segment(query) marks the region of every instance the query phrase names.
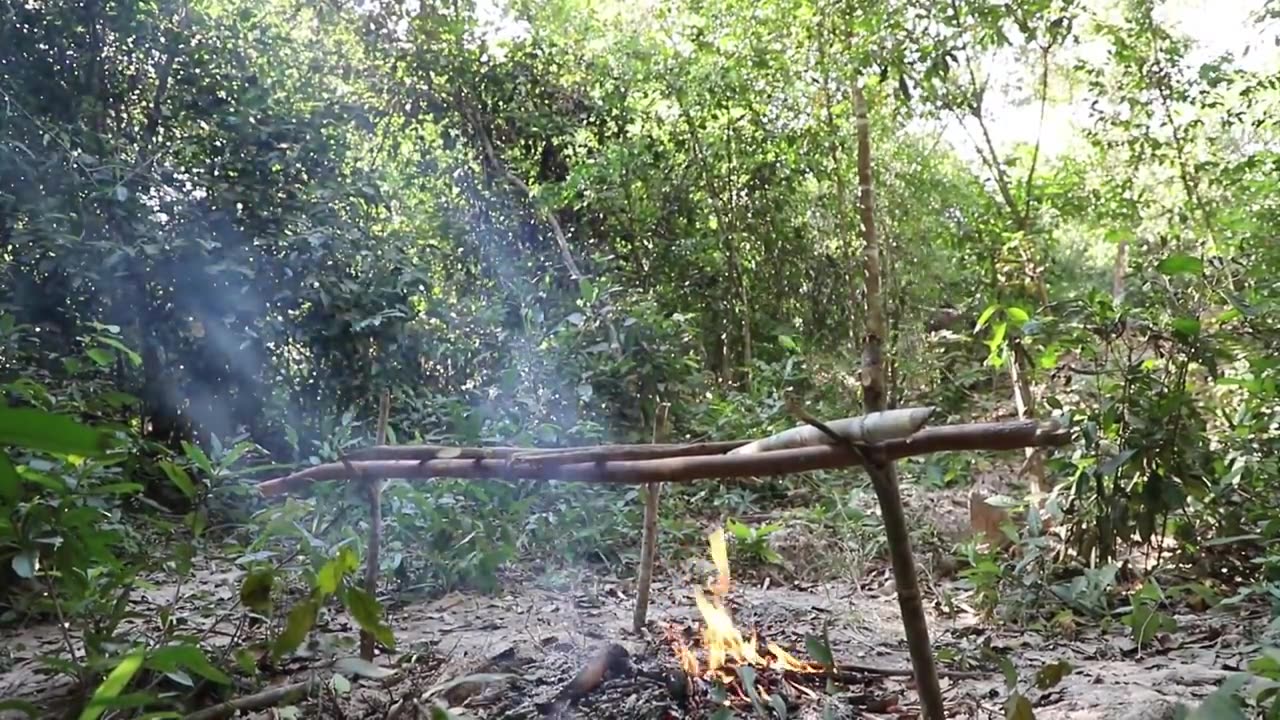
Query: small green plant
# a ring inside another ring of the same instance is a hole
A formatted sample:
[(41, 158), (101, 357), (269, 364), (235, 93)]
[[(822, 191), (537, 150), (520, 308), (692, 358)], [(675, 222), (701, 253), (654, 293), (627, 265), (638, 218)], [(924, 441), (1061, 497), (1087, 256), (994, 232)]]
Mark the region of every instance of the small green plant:
[(1004, 675), (1006, 688), (1009, 694), (1004, 705), (1004, 715), (1006, 720), (1034, 720), (1035, 716), (1031, 693), (1047, 691), (1055, 687), (1074, 670), (1073, 666), (1065, 660), (1057, 660), (1041, 666), (1027, 682), (1021, 677), (1009, 657), (1000, 657), (999, 664)]
[[(118, 636), (118, 629), (131, 615), (129, 600), (137, 577), (146, 570), (166, 566), (184, 576), (190, 569), (190, 544), (176, 554), (141, 553), (138, 534), (106, 512), (139, 495), (143, 487), (121, 476), (120, 435), (84, 426), (69, 416), (32, 408), (0, 408), (0, 559), (5, 560), (4, 569), (25, 586), (39, 590), (30, 598), (15, 597), (11, 614), (20, 611), (56, 614), (62, 628), (65, 654), (44, 654), (37, 659), (51, 670), (69, 675), (86, 688), (96, 686), (79, 717), (94, 720), (110, 708), (137, 707), (158, 701), (158, 685), (163, 682), (194, 688), (193, 675), (220, 685), (229, 685), (231, 679), (211, 662), (198, 643), (173, 633), (172, 607), (161, 608), (160, 633), (141, 645)], [(25, 703), (9, 702), (11, 709), (30, 711)]]
[(968, 585), (974, 596), (976, 609), (986, 617), (990, 617), (1000, 604), (1002, 582), (1005, 577), (1005, 568), (1001, 558), (1000, 551), (994, 548), (982, 548), (977, 540), (971, 540), (960, 547), (960, 555), (968, 565), (957, 573)]
[[(356, 573), (359, 563), (357, 554), (348, 544), (337, 548), (332, 557), (313, 573), (306, 573), (310, 584), (310, 595), (292, 606), (271, 645), (271, 656), (277, 660), (292, 652), (304, 642), (318, 618), (320, 611), (329, 600), (336, 597), (359, 627), (372, 635), (380, 644), (391, 650), (395, 650), (395, 640), (391, 630), (384, 620), (382, 608), (375, 598), (358, 585)], [(240, 591), (241, 602), (254, 610), (265, 611), (270, 609), (271, 590), (277, 580), (275, 568), (262, 567), (253, 570), (246, 575)]]
[(757, 527), (751, 527), (731, 518), (726, 521), (726, 528), (733, 537), (735, 541), (734, 545), (740, 554), (744, 555), (752, 561), (767, 564), (782, 564), (783, 558), (768, 544), (768, 537), (782, 528), (781, 524), (768, 524)]
[(1120, 621), (1131, 629), (1132, 636), (1140, 651), (1154, 641), (1160, 634), (1175, 632), (1178, 624), (1173, 617), (1161, 611), (1160, 607), (1166, 603), (1166, 596), (1156, 580), (1152, 577), (1131, 597), (1131, 610)]

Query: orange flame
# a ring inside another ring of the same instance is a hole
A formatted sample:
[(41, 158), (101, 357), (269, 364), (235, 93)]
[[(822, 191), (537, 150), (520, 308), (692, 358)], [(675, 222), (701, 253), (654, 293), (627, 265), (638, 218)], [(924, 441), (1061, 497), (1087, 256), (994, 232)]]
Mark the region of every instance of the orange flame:
[(742, 665), (809, 673), (820, 672), (821, 668), (799, 660), (774, 643), (766, 644), (767, 653), (763, 656), (758, 649), (758, 639), (754, 634), (747, 640), (737, 628), (723, 601), (730, 588), (730, 576), (727, 550), (723, 529), (719, 528), (708, 537), (712, 561), (717, 571), (717, 577), (708, 583), (707, 594), (700, 588), (694, 588), (694, 599), (703, 620), (702, 646), (706, 656), (706, 671), (702, 671), (697, 655), (676, 637), (672, 639), (681, 668), (691, 677), (715, 678), (727, 683), (732, 682), (735, 674), (733, 668)]

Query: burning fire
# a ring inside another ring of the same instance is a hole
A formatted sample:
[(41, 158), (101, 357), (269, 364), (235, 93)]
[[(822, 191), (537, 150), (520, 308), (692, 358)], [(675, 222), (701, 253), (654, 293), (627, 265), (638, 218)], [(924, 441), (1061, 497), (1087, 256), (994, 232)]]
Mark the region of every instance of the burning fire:
[(749, 640), (738, 630), (724, 604), (724, 599), (730, 588), (730, 573), (724, 531), (721, 527), (709, 535), (711, 557), (717, 571), (717, 577), (709, 583), (705, 594), (701, 588), (694, 588), (694, 599), (703, 619), (702, 646), (705, 653), (705, 672), (696, 653), (678, 640), (674, 640), (675, 650), (681, 666), (687, 675), (707, 679), (717, 679), (726, 684), (733, 682), (736, 668), (745, 665), (760, 669), (770, 669), (803, 673), (822, 673), (821, 667), (799, 660), (774, 643), (766, 643), (764, 655), (758, 650), (758, 638), (754, 632)]

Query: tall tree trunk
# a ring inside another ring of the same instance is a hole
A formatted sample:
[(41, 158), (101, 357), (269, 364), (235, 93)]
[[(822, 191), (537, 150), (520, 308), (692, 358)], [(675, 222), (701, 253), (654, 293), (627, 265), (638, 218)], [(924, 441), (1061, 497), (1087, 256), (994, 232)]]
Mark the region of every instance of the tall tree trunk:
[(1113, 301), (1118, 304), (1123, 300), (1125, 292), (1125, 280), (1127, 271), (1129, 244), (1128, 237), (1121, 239), (1117, 245), (1115, 258), (1113, 266), (1112, 285)]
[(736, 238), (730, 237), (727, 240), (729, 260), (732, 268), (731, 273), (740, 305), (737, 312), (740, 321), (741, 343), (741, 356), (743, 388), (750, 391), (752, 383), (753, 344), (751, 321), (751, 298), (742, 267), (739, 249)]
[[(890, 461), (870, 461), (867, 468), (881, 508), (890, 551), (897, 593), (917, 688), (923, 708), (923, 716), (929, 720), (944, 720), (945, 716), (941, 692), (931, 646), (913, 555), (894, 463)], [(864, 338), (862, 377), (864, 411), (869, 413), (886, 410), (886, 394), (883, 355), (883, 343), (886, 332), (881, 284), (880, 245), (875, 226), (867, 104), (861, 88), (854, 87), (858, 144), (857, 159), (863, 246), (863, 265), (866, 305), (866, 332)]]

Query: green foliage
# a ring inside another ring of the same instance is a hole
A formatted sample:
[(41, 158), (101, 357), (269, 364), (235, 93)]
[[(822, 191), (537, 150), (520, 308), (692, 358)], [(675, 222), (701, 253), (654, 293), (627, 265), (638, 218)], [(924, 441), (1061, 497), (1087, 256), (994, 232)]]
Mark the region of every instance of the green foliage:
[(1165, 601), (1164, 593), (1155, 580), (1150, 580), (1137, 592), (1132, 596), (1130, 612), (1123, 617), (1120, 621), (1131, 629), (1132, 636), (1139, 649), (1149, 646), (1160, 634), (1175, 632), (1178, 625), (1173, 618), (1158, 609)]
[(782, 562), (782, 558), (778, 554), (768, 543), (768, 536), (781, 529), (782, 525), (773, 523), (756, 527), (750, 527), (731, 518), (726, 521), (726, 526), (734, 540), (734, 546), (737, 551), (756, 562), (772, 564), (778, 564)]
[(1004, 704), (1004, 715), (1007, 720), (1034, 720), (1035, 716), (1031, 693), (1038, 691), (1042, 693), (1048, 692), (1058, 685), (1074, 669), (1068, 661), (1058, 660), (1048, 663), (1036, 670), (1029, 683), (1030, 687), (1024, 687), (1023, 678), (1019, 674), (1017, 669), (1009, 658), (1001, 657), (999, 664), (1005, 679), (1005, 684), (1008, 695)]
[[(96, 711), (155, 700), (156, 677), (221, 680), (231, 659), (249, 674), (257, 651), (280, 657), (298, 648), (333, 603), (390, 647), (395, 639), (378, 604), (353, 583), (364, 549), (363, 499), (342, 485), (264, 505), (252, 482), (300, 466), (334, 461), (371, 441), (377, 397), (391, 392), (390, 442), (555, 446), (650, 440), (660, 406), (667, 405), (671, 440), (759, 436), (794, 424), (783, 399), (795, 394), (822, 416), (847, 416), (855, 406), (863, 309), (852, 87), (867, 91), (888, 325), (886, 364), (894, 404), (936, 404), (942, 421), (1007, 415), (1006, 369), (1018, 369), (1039, 401), (1029, 412), (1062, 420), (1074, 442), (1047, 462), (1054, 491), (1044, 511), (1067, 541), (1063, 559), (1031, 506), (1012, 555), (965, 546), (963, 575), (982, 610), (1014, 622), (1058, 611), (1092, 619), (1111, 612), (1120, 560), (1135, 543), (1158, 548), (1157, 560), (1216, 572), (1198, 586), (1236, 602), (1280, 593), (1280, 444), (1276, 416), (1280, 375), (1280, 264), (1275, 77), (1223, 56), (1201, 63), (1150, 2), (1122, 3), (1113, 14), (1070, 0), (818, 4), (699, 0), (646, 9), (556, 1), (510, 3), (510, 34), (495, 38), (469, 5), (231, 0), (93, 4), (17, 0), (0, 20), (0, 551), (0, 597), (8, 619), (63, 615), (83, 659), (47, 656), (46, 664), (100, 690)], [(403, 591), (496, 590), (509, 564), (630, 566), (640, 508), (633, 488), (392, 480), (384, 488), (383, 568)], [(701, 547), (701, 522), (796, 507), (832, 540), (881, 556), (878, 519), (856, 502), (860, 479), (834, 473), (771, 482), (677, 487), (663, 493), (663, 537)], [(170, 607), (163, 632), (144, 649), (118, 638), (141, 578), (159, 572), (185, 581), (210, 531), (245, 572), (235, 611), (261, 620), (216, 658), (173, 634)], [(1068, 84), (1088, 113), (1081, 143), (1051, 157), (1036, 144), (998, 145), (990, 88), (1025, 85), (1031, 101), (1055, 105)], [(903, 478), (950, 489), (977, 473), (972, 458), (944, 456), (903, 464)], [(1169, 623), (1151, 579), (1125, 619), (1142, 647)], [(773, 522), (754, 527), (729, 522), (740, 559), (774, 563)], [(938, 120), (975, 130), (973, 147), (958, 149), (933, 131)], [(1030, 696), (1011, 690), (1009, 717), (1027, 716)], [(1068, 55), (1089, 41), (1106, 57)]]

